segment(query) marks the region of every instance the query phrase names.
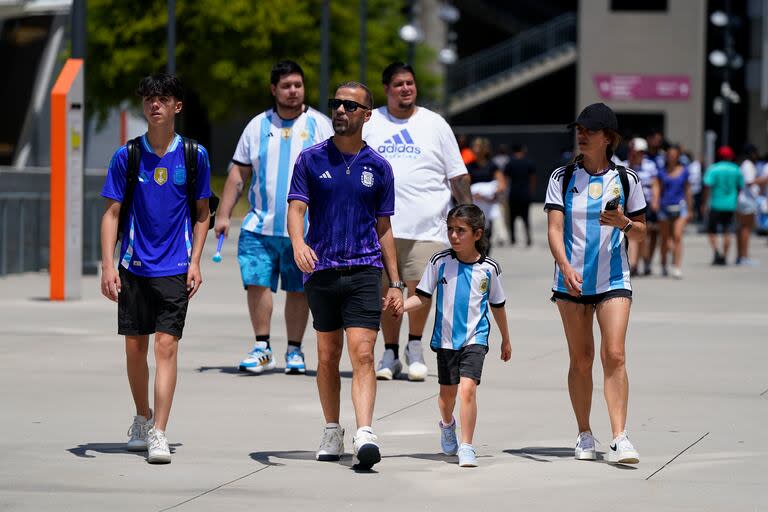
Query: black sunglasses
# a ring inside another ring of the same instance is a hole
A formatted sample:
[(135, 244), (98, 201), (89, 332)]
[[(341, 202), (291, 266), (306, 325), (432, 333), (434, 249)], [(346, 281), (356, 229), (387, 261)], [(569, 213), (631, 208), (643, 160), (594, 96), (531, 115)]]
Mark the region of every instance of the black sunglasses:
[(360, 108), (364, 110), (371, 110), (371, 108), (352, 100), (345, 100), (333, 98), (328, 100), (328, 108), (332, 110), (336, 110), (343, 105), (345, 112), (353, 112)]

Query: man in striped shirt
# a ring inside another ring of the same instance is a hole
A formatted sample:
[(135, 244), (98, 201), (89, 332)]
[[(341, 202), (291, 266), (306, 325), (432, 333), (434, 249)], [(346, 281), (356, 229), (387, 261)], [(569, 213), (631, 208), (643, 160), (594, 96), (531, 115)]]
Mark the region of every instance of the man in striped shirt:
[(286, 353), (286, 373), (305, 373), (305, 365), (301, 345), (308, 317), (308, 308), (304, 292), (301, 272), (295, 264), (287, 229), (287, 197), (295, 162), (302, 150), (330, 137), (333, 132), (330, 121), (326, 116), (304, 104), (304, 76), (301, 67), (293, 61), (287, 60), (276, 63), (271, 72), (271, 92), (275, 99), (275, 106), (253, 118), (246, 127), (239, 140), (222, 196), (215, 228), (216, 234), (228, 234), (231, 212), (249, 179), (248, 196), (250, 209), (242, 224), (238, 246), (238, 256), (243, 284), (247, 292), (247, 303), (256, 340), (254, 347), (239, 364), (239, 370), (258, 373), (275, 368), (275, 362), (270, 344), (270, 327), (273, 304), (271, 293), (276, 292), (279, 278), (286, 293), (285, 315), (288, 346)]

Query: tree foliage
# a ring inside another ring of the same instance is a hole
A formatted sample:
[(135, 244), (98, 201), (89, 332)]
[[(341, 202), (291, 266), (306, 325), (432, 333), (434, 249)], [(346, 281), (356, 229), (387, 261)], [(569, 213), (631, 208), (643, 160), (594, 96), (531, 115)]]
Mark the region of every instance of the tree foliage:
[[(176, 68), (186, 87), (194, 91), (212, 120), (222, 120), (245, 113), (249, 115), (270, 106), (269, 75), (272, 64), (285, 57), (300, 62), (305, 72), (307, 103), (317, 105), (319, 91), (321, 1), (315, 0), (177, 0), (177, 31)], [(89, 0), (88, 5), (88, 30), (87, 79), (89, 111), (103, 119), (108, 110), (127, 100), (138, 106), (135, 90), (140, 78), (150, 73), (165, 71), (167, 62), (166, 42), (167, 10), (164, 0)], [(384, 100), (379, 78), (381, 71), (391, 60), (405, 60), (406, 46), (397, 36), (398, 29), (405, 21), (403, 9), (406, 0), (368, 0), (367, 45), (367, 80), (379, 105)], [(331, 4), (330, 87), (345, 80), (359, 79), (359, 33), (358, 0), (332, 0)], [(418, 64), (428, 58), (424, 51), (419, 51), (416, 65), (422, 99), (428, 99), (436, 89), (436, 79)]]

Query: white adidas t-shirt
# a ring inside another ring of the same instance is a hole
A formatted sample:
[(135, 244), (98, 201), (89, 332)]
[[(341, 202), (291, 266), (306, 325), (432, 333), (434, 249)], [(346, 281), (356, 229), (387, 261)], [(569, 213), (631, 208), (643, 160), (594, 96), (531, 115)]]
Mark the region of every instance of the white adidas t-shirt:
[(371, 119), (364, 125), (363, 137), (372, 149), (388, 160), (393, 169), (395, 181), (395, 214), (391, 219), (394, 237), (402, 239), (435, 241), (445, 243), (447, 239), (446, 218), (451, 199), (450, 179), (467, 173), (458, 146), (451, 128), (441, 116), (421, 106), (410, 118), (402, 120), (390, 115), (385, 105), (373, 111)]
[[(564, 212), (564, 240), (566, 255), (571, 265), (583, 278), (582, 295), (593, 295), (619, 289), (631, 290), (629, 264), (624, 240), (625, 234), (618, 228), (600, 225), (599, 218), (607, 203), (618, 195), (626, 216), (630, 217), (644, 213), (647, 207), (639, 177), (632, 169), (626, 169), (629, 186), (629, 197), (625, 197), (618, 172), (614, 167), (599, 175), (591, 175), (578, 164), (569, 183), (565, 184), (567, 192), (563, 201), (563, 181), (566, 167), (562, 167), (554, 171), (550, 178), (546, 195), (545, 210), (558, 210)], [(552, 290), (567, 293), (563, 274), (556, 263)]]

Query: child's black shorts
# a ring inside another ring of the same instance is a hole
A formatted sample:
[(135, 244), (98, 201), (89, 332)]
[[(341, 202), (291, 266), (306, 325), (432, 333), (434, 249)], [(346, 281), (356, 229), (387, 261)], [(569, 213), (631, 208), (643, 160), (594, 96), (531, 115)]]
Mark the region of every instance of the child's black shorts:
[(455, 385), (460, 383), (460, 377), (465, 377), (473, 379), (479, 385), (481, 380), (483, 365), (485, 356), (488, 350), (488, 345), (471, 344), (465, 346), (458, 350), (442, 349), (437, 349), (438, 382), (442, 385)]
[(119, 273), (121, 284), (121, 289), (118, 300), (118, 334), (127, 336), (148, 335), (157, 332), (167, 333), (180, 339), (183, 333), (189, 298), (186, 286), (186, 273), (172, 276), (160, 277), (145, 277), (136, 275), (120, 266)]

